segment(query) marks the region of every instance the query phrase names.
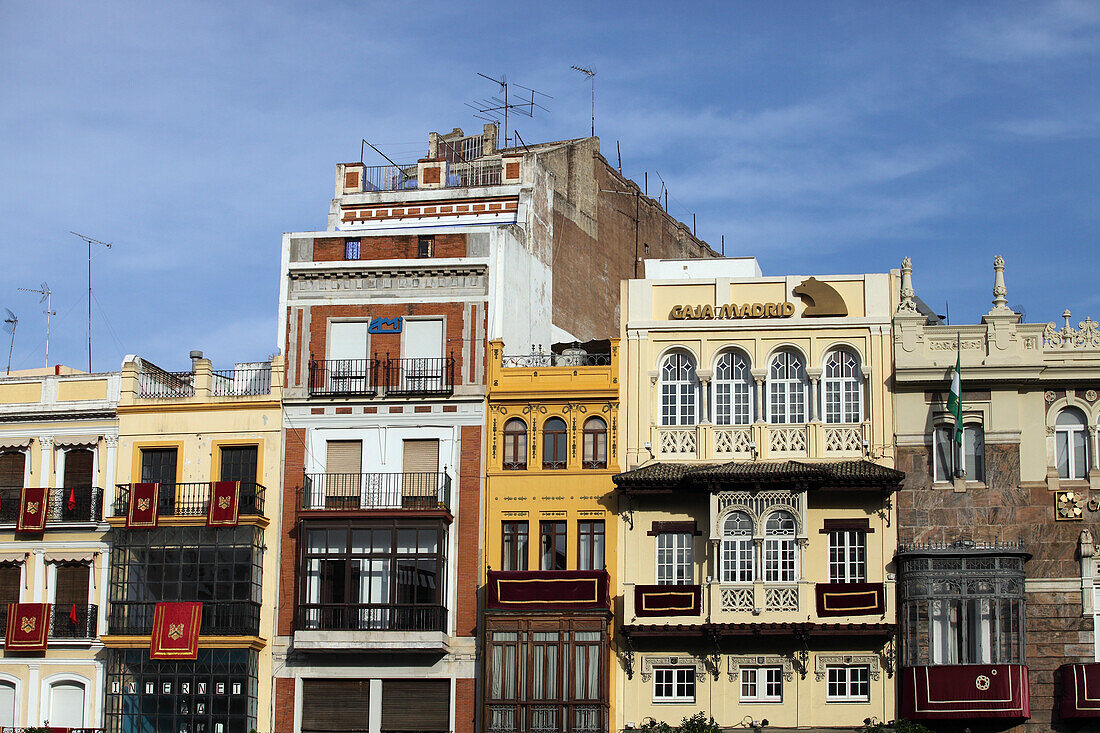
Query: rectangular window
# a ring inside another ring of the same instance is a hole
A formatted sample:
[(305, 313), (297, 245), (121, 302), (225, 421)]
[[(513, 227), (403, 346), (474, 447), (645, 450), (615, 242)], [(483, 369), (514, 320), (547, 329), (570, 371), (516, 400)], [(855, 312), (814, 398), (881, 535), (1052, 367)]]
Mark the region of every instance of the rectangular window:
[(662, 585), (685, 585), (694, 583), (692, 535), (688, 533), (666, 533), (657, 534), (656, 583)]
[(957, 468), (965, 472), (965, 480), (985, 482), (984, 432), (982, 425), (965, 425), (963, 433), (962, 464), (958, 463), (960, 457), (957, 444), (953, 441), (954, 425), (936, 427), (934, 434), (933, 448), (934, 454), (933, 466), (934, 472), (934, 481), (938, 483), (950, 483), (955, 476)]
[[(19, 602), (20, 598), (21, 582), (21, 564), (4, 562), (6, 563), (0, 563), (0, 599), (7, 599), (1, 603), (8, 603)], [(6, 604), (3, 609), (6, 611)]]
[(26, 454), (19, 450), (0, 451), (0, 489), (21, 489), (24, 483)]
[(176, 483), (177, 448), (157, 448), (141, 449), (141, 481), (172, 485)]
[(605, 538), (605, 523), (602, 519), (598, 521), (578, 521), (578, 570), (605, 570), (604, 542)]
[(88, 603), (88, 595), (90, 567), (84, 564), (66, 564), (58, 564), (55, 571), (55, 594), (54, 603), (64, 611), (70, 610), (73, 603), (82, 608)]
[(508, 571), (524, 571), (528, 569), (528, 521), (507, 521), (502, 523), (502, 569)]
[(64, 454), (64, 469), (63, 484), (64, 488), (80, 488), (95, 486), (94, 469), (94, 454), (93, 450), (77, 448), (66, 450)]
[(240, 481), (244, 483), (255, 483), (257, 478), (258, 446), (253, 445), (245, 446), (223, 446), (220, 450), (221, 463), (220, 468), (220, 478), (224, 481)]
[(344, 259), (351, 261), (360, 259), (360, 240), (346, 240), (345, 242)]
[(567, 523), (563, 521), (541, 521), (540, 526), (540, 570), (565, 570), (567, 562)]
[(418, 238), (418, 247), (417, 258), (429, 258), (434, 257), (434, 237), (430, 236), (422, 236)]
[(796, 582), (796, 548), (793, 532), (791, 536), (782, 536), (776, 537), (766, 536), (763, 544), (764, 566), (764, 582)]
[(313, 508), (342, 509), (360, 508), (363, 478), (361, 472), (363, 448), (361, 440), (338, 440), (326, 442), (326, 458), (325, 473), (320, 477), (320, 483), (315, 478), (310, 487), (309, 506)]
[(780, 702), (782, 698), (782, 667), (747, 667), (741, 666), (740, 670), (741, 686), (740, 702)]
[(653, 669), (653, 702), (695, 703), (695, 675), (696, 671), (694, 667), (661, 667)]
[(829, 532), (829, 583), (866, 583), (866, 536), (864, 532), (859, 530), (835, 530)]
[(869, 667), (865, 665), (857, 665), (853, 666), (827, 666), (827, 702), (868, 702), (870, 697), (869, 676)]

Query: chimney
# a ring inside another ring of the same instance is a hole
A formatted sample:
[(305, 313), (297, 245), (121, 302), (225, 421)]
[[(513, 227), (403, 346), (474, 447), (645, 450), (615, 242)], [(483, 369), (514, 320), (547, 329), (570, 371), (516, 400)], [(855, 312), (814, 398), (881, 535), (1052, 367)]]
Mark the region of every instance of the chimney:
[(486, 123), (483, 127), (483, 145), (482, 156), (491, 155), (497, 152), (497, 125), (494, 123)]
[(197, 370), (198, 362), (203, 359), (203, 352), (199, 350), (192, 350), (189, 355), (192, 362), (192, 367), (193, 371)]

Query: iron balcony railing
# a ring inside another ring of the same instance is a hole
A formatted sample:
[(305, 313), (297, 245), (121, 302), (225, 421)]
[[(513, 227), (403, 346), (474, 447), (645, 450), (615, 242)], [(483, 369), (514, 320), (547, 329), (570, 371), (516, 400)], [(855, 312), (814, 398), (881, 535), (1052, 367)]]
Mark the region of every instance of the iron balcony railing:
[(396, 165), (365, 166), (363, 170), (363, 192), (417, 189), (417, 179), (418, 167), (416, 163)]
[(310, 361), (309, 389), (310, 395), (376, 395), (380, 363), (378, 359), (365, 359), (315, 360)]
[(97, 638), (98, 614), (98, 606), (94, 604), (61, 604), (55, 603), (50, 609), (49, 639), (93, 639)]
[(177, 398), (194, 396), (194, 372), (167, 372), (146, 363), (146, 370), (138, 373), (138, 390), (137, 397), (144, 398)]
[(244, 396), (265, 395), (271, 393), (271, 364), (265, 364), (261, 366), (249, 367), (240, 367), (230, 370), (217, 370), (212, 373), (211, 391), (214, 396)]
[(558, 733), (607, 733), (607, 704), (601, 701), (579, 702), (562, 702), (551, 700), (513, 702), (491, 701), (486, 704), (486, 733), (513, 733), (551, 731)]
[(385, 363), (386, 393), (392, 395), (448, 395), (453, 392), (455, 360), (452, 356), (438, 358), (418, 358), (386, 359)]
[[(199, 517), (207, 515), (212, 486), (210, 482), (190, 482), (174, 484), (159, 484), (157, 495), (157, 516)], [(238, 515), (263, 515), (265, 486), (254, 482), (241, 482)], [(132, 484), (119, 484), (117, 488), (115, 511), (116, 516), (127, 516)]]
[[(96, 487), (81, 487), (79, 488), (52, 488), (47, 490), (47, 524), (90, 522), (99, 522), (102, 517), (103, 490)], [(22, 489), (17, 488), (0, 489), (0, 524), (11, 524), (17, 522), (20, 509)]]
[(501, 367), (506, 368), (537, 368), (591, 366), (609, 366), (611, 362), (611, 353), (548, 353), (533, 351), (529, 354), (507, 355), (501, 356)]
[[(202, 602), (200, 635), (255, 635), (259, 632), (260, 604), (252, 601), (206, 601)], [(108, 629), (110, 634), (121, 635), (148, 635), (152, 631), (156, 601), (112, 601), (109, 606), (108, 617)]]
[(105, 733), (106, 728), (84, 727), (72, 728), (49, 726), (48, 728), (31, 726), (33, 727), (0, 727), (0, 733), (39, 733), (44, 730), (48, 730), (51, 733)]
[(297, 629), (305, 631), (394, 631), (445, 632), (447, 628), (447, 609), (441, 606), (423, 606), (395, 604), (368, 604), (303, 603), (299, 605)]
[(303, 510), (367, 510), (371, 509), (442, 510), (450, 511), (451, 478), (446, 472), (407, 472), (403, 473), (308, 473), (304, 475), (301, 493)]

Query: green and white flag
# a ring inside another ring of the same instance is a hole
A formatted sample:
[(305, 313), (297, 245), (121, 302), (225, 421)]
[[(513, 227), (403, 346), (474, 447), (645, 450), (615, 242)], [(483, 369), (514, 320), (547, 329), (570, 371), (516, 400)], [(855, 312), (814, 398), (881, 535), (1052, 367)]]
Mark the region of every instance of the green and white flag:
[(957, 360), (952, 376), (952, 381), (947, 401), (948, 410), (954, 420), (954, 442), (956, 446), (957, 464), (957, 474), (961, 476), (965, 473), (963, 443), (963, 429), (961, 391), (961, 332), (957, 340)]

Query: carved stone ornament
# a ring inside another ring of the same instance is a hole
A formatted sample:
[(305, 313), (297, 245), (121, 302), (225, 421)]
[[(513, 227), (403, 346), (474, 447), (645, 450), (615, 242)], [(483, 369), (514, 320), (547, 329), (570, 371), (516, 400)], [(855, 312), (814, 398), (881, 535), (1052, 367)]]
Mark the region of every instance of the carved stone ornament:
[(1057, 397), (1055, 391), (1049, 390), (1044, 393), (1044, 398), (1047, 404), (1051, 404), (1055, 401)]
[(904, 257), (902, 264), (902, 269), (900, 295), (900, 300), (897, 312), (916, 314), (918, 310), (915, 303), (915, 292), (912, 285), (912, 265), (910, 257)]
[(793, 662), (791, 658), (777, 655), (729, 655), (728, 660), (728, 679), (732, 682), (738, 679), (741, 667), (762, 667), (766, 666), (775, 667), (782, 667), (784, 681), (793, 681)]
[(1078, 329), (1074, 329), (1070, 324), (1071, 313), (1068, 309), (1063, 312), (1064, 326), (1058, 330), (1053, 322), (1048, 323), (1043, 333), (1045, 347), (1051, 349), (1100, 349), (1100, 324), (1088, 317), (1078, 324)]
[(691, 655), (673, 655), (669, 656), (643, 656), (641, 662), (641, 677), (644, 682), (651, 681), (654, 667), (694, 667), (696, 672), (696, 678), (700, 679), (707, 674), (706, 664), (704, 660), (695, 657)]
[(1089, 389), (1084, 394), (1086, 401), (1093, 402), (1097, 401), (1097, 393), (1095, 390)]
[(1079, 493), (1071, 491), (1056, 492), (1056, 519), (1062, 521), (1082, 519), (1085, 499)]
[(879, 655), (870, 654), (845, 655), (841, 654), (817, 654), (815, 658), (814, 674), (817, 681), (824, 681), (827, 673), (827, 666), (838, 665), (848, 666), (853, 665), (868, 665), (871, 679), (877, 682), (880, 678), (881, 670)]

